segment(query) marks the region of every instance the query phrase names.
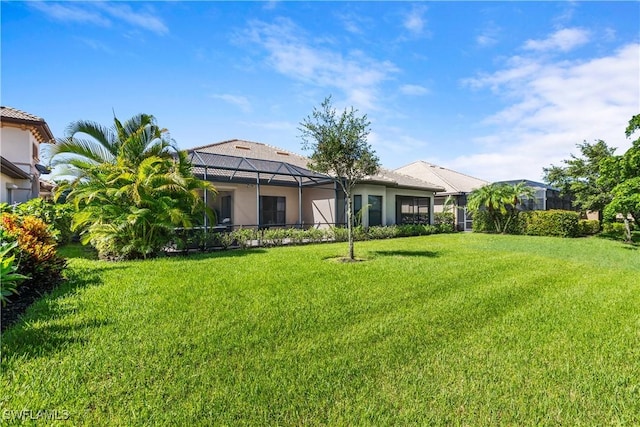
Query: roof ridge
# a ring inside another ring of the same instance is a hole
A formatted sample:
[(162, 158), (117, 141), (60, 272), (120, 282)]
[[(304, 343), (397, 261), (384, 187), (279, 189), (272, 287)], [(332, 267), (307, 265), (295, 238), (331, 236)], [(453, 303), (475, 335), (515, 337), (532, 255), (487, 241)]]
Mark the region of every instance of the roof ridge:
[(45, 122), (45, 120), (41, 117), (13, 107), (7, 106), (0, 106), (0, 110), (0, 115), (9, 118), (17, 118), (19, 117), (6, 116), (8, 115), (1, 114), (1, 112), (4, 112), (5, 110), (22, 115), (28, 117), (26, 118), (21, 118), (24, 120), (30, 120), (40, 122)]

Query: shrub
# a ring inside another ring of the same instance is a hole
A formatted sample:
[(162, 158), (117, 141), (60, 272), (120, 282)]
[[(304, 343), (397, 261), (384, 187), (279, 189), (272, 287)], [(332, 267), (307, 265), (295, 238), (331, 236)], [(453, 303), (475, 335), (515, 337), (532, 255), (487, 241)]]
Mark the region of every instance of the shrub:
[(55, 203), (39, 198), (35, 198), (26, 202), (15, 205), (10, 205), (3, 203), (0, 207), (0, 212), (17, 214), (22, 217), (30, 215), (40, 219), (46, 223), (49, 227), (50, 231), (56, 242), (62, 244), (71, 242), (74, 234), (71, 230), (71, 224), (74, 211), (72, 204), (62, 203)]
[[(602, 234), (603, 236), (621, 240), (626, 240), (626, 232), (624, 223), (620, 222), (605, 222), (602, 226)], [(630, 229), (633, 231), (634, 225), (631, 221), (629, 224)]]
[(4, 307), (9, 301), (8, 297), (14, 294), (18, 294), (17, 288), (20, 283), (29, 277), (22, 274), (18, 273), (18, 266), (14, 265), (15, 253), (13, 253), (17, 246), (17, 241), (10, 244), (4, 244), (0, 250), (0, 301)]
[(252, 246), (253, 240), (258, 240), (258, 231), (253, 229), (248, 229), (240, 228), (231, 232), (231, 236), (233, 237), (233, 241), (237, 242), (240, 248), (244, 249)]
[(437, 228), (439, 233), (449, 233), (455, 231), (455, 215), (451, 212), (439, 212), (434, 214), (434, 224)]
[(576, 237), (580, 235), (579, 220), (579, 213), (573, 211), (553, 210), (547, 211), (524, 211), (519, 214), (518, 222), (522, 233), (528, 235), (570, 237)]
[(593, 235), (597, 234), (600, 230), (600, 224), (598, 220), (579, 220), (579, 227), (580, 235), (585, 236)]
[(385, 239), (392, 238), (397, 236), (397, 227), (392, 225), (390, 226), (377, 226), (371, 227), (367, 230), (368, 238), (371, 239)]
[(8, 242), (16, 242), (15, 256), (18, 263), (18, 272), (30, 277), (30, 283), (45, 286), (59, 281), (62, 277), (62, 272), (66, 265), (66, 261), (57, 255), (55, 241), (46, 223), (40, 219), (30, 215), (23, 217), (13, 214), (5, 213), (2, 217), (1, 236), (2, 240)]
[(495, 227), (492, 222), (488, 211), (483, 210), (479, 210), (473, 214), (473, 221), (472, 230), (475, 232), (484, 232), (486, 233), (491, 232), (495, 232)]

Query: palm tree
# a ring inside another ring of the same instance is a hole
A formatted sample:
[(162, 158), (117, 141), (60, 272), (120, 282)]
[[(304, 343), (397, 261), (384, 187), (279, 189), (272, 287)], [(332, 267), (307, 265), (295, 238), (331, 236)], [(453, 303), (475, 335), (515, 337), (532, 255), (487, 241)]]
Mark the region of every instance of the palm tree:
[(66, 136), (57, 140), (55, 145), (50, 148), (51, 166), (64, 166), (56, 171), (56, 175), (64, 174), (80, 179), (84, 177), (88, 169), (104, 163), (113, 164), (119, 163), (123, 165), (132, 166), (138, 165), (144, 158), (152, 156), (167, 157), (178, 151), (174, 143), (170, 138), (167, 130), (159, 127), (152, 115), (138, 114), (123, 123), (114, 116), (114, 126), (109, 128), (94, 122), (82, 120), (70, 123), (65, 132)]
[(59, 139), (51, 152), (52, 165), (67, 168), (57, 173), (71, 175), (73, 179), (59, 186), (57, 192), (58, 196), (68, 191), (67, 200), (74, 203), (76, 210), (73, 221), (73, 228), (81, 233), (83, 243), (91, 243), (104, 255), (133, 258), (151, 255), (157, 252), (170, 240), (174, 227), (191, 227), (194, 218), (200, 218), (205, 214), (211, 218), (212, 212), (204, 204), (201, 195), (203, 191), (216, 192), (212, 185), (195, 177), (185, 152), (179, 151), (166, 130), (159, 127), (152, 115), (140, 114), (122, 123), (115, 117), (113, 127), (108, 128), (91, 121), (77, 121), (68, 126), (65, 138)]
[[(121, 165), (103, 164), (89, 170), (87, 179), (77, 182), (67, 197), (73, 201), (77, 209), (72, 225), (73, 229), (81, 232), (82, 243), (90, 243), (96, 247), (102, 256), (113, 256), (129, 258), (143, 258), (156, 253), (171, 239), (174, 227), (192, 227), (192, 218), (197, 217), (207, 210), (199, 191), (216, 191), (210, 183), (197, 179), (191, 174), (176, 171), (181, 167), (180, 162), (154, 156), (145, 158), (135, 170)], [(186, 156), (179, 157), (186, 160)]]
[(507, 217), (501, 232), (506, 233), (511, 222), (513, 220), (518, 216), (518, 211), (517, 206), (525, 199), (533, 199), (535, 196), (535, 190), (531, 187), (527, 185), (525, 181), (522, 181), (511, 186), (506, 186), (504, 194), (506, 204), (505, 207), (508, 211)]
[(468, 200), (467, 206), (470, 211), (476, 212), (483, 208), (487, 210), (490, 220), (494, 223), (495, 231), (502, 232), (502, 215), (507, 212), (505, 202), (510, 196), (508, 188), (509, 186), (505, 184), (493, 183), (481, 187), (470, 193)]

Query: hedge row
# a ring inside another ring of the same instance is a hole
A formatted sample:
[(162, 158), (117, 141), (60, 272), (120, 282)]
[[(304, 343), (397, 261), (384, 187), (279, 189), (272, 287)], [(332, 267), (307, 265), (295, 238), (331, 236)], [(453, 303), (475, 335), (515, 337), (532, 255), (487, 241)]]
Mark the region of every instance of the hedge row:
[[(259, 246), (265, 247), (289, 244), (297, 244), (331, 242), (343, 242), (348, 240), (348, 230), (343, 227), (333, 227), (325, 229), (273, 228), (261, 230), (240, 228), (229, 232), (215, 233), (197, 229), (189, 229), (176, 231), (176, 237), (167, 249), (167, 252), (197, 250), (204, 251), (212, 249), (226, 249), (232, 247), (245, 248)], [(453, 232), (452, 227), (447, 223), (438, 225), (405, 225), (375, 226), (367, 228), (357, 227), (353, 229), (354, 240), (358, 241), (426, 235)]]
[[(547, 211), (521, 211), (516, 213), (516, 217), (512, 219), (507, 230), (507, 234), (516, 234), (542, 236), (575, 237), (591, 235), (597, 234), (600, 230), (600, 226), (598, 220), (581, 220), (579, 212), (560, 210), (551, 210)], [(479, 232), (493, 232), (495, 228), (491, 221), (487, 211), (480, 211), (475, 214), (473, 220), (473, 230)], [(500, 218), (504, 221), (507, 218)]]

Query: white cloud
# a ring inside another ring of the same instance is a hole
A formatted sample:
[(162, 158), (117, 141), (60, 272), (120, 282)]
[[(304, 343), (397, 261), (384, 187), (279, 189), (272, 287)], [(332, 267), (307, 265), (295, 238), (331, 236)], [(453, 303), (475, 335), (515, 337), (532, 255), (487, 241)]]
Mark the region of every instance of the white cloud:
[(489, 47), (498, 44), (498, 36), (501, 30), (493, 23), (489, 23), (476, 38), (476, 43), (481, 47)]
[(167, 27), (161, 19), (148, 11), (134, 11), (128, 4), (106, 3), (96, 3), (97, 6), (105, 11), (110, 15), (136, 27), (150, 31), (160, 35), (168, 33), (169, 31)]
[(129, 5), (125, 4), (98, 2), (70, 2), (66, 4), (37, 1), (29, 3), (31, 7), (36, 9), (53, 19), (65, 22), (74, 22), (97, 25), (105, 27), (111, 27), (114, 19), (125, 23), (129, 25), (153, 32), (161, 35), (169, 32), (168, 28), (161, 19), (150, 11), (134, 11)]
[(412, 10), (405, 16), (403, 23), (404, 28), (408, 31), (415, 36), (419, 36), (425, 33), (425, 27), (427, 22), (424, 16), (427, 10), (427, 8), (423, 6), (414, 6)]
[(584, 29), (576, 28), (566, 28), (557, 31), (544, 40), (527, 40), (524, 45), (524, 48), (528, 50), (541, 51), (547, 51), (558, 50), (563, 52), (567, 52), (588, 42), (590, 38), (590, 33)]
[(387, 61), (378, 61), (358, 51), (353, 51), (346, 54), (310, 43), (304, 36), (303, 31), (290, 20), (285, 18), (280, 18), (270, 24), (254, 20), (244, 35), (252, 42), (260, 46), (268, 52), (268, 64), (280, 73), (301, 82), (325, 88), (335, 88), (344, 92), (347, 97), (346, 101), (357, 108), (376, 109), (379, 85), (397, 71), (395, 65)]
[(430, 92), (429, 89), (423, 86), (410, 84), (405, 84), (400, 87), (400, 92), (406, 95), (415, 96), (419, 96), (428, 94)]
[(213, 94), (210, 98), (222, 100), (239, 108), (242, 111), (247, 113), (252, 111), (252, 107), (250, 101), (246, 97), (228, 94)]
[(27, 3), (31, 6), (51, 18), (56, 20), (68, 22), (76, 22), (92, 24), (106, 27), (111, 25), (110, 20), (99, 13), (95, 11), (91, 11), (72, 3), (63, 4), (59, 3), (52, 3), (41, 1)]
[(600, 138), (623, 153), (630, 144), (624, 137), (624, 130), (629, 119), (640, 111), (638, 101), (640, 97), (640, 44), (634, 43), (623, 46), (608, 56), (572, 61), (549, 62), (542, 58), (529, 58), (515, 57), (508, 61), (505, 68), (490, 74), (466, 80), (466, 84), (477, 89), (488, 87), (509, 102), (508, 106), (486, 117), (483, 124), (494, 131), (473, 140), (474, 144), (481, 148), (479, 154), (457, 157), (448, 166), (488, 180), (525, 178), (541, 179), (542, 167), (559, 163), (577, 150), (575, 145), (585, 140), (591, 142)]

